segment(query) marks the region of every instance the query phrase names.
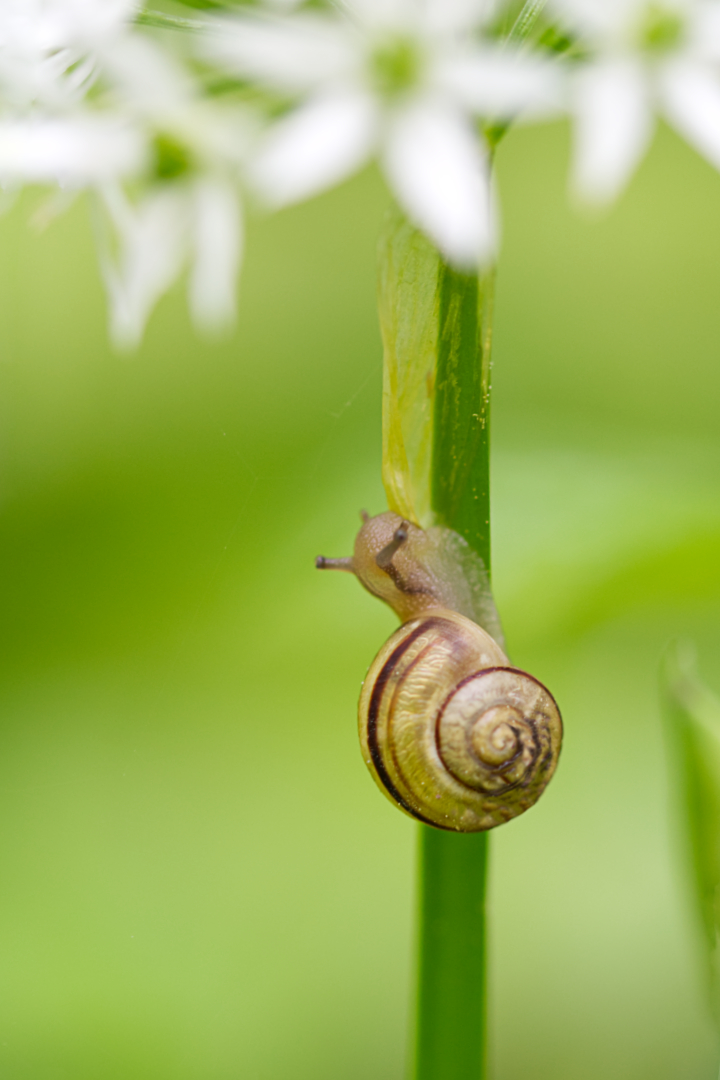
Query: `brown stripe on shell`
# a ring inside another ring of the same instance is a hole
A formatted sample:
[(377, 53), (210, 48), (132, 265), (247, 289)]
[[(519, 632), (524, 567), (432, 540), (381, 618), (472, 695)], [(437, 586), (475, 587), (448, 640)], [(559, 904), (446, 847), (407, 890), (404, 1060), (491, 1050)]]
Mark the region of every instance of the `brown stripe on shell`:
[[(377, 724), (383, 695), (393, 672), (410, 646), (425, 632), (441, 624), (443, 620), (431, 618), (423, 621), (394, 651), (385, 663), (375, 680), (368, 708), (367, 719), (367, 736), (370, 755), (378, 777), (383, 786), (395, 801), (412, 816), (426, 824), (438, 828), (444, 828), (421, 814), (418, 809), (409, 803), (397, 789), (384, 764), (378, 742)], [(447, 831), (455, 831), (451, 828)]]
[[(405, 681), (411, 677), (417, 667), (421, 666), (439, 645), (437, 639), (433, 639), (419, 652), (405, 668), (395, 688), (392, 700), (388, 708), (388, 713), (391, 718), (395, 709), (397, 699), (402, 692)], [(403, 768), (403, 764), (396, 750), (396, 742), (389, 730), (387, 750), (392, 759), (397, 774), (408, 789), (412, 791), (412, 785), (408, 780)], [(449, 621), (437, 618), (425, 622), (425, 629), (431, 628), (438, 629), (442, 627), (451, 641), (461, 641), (462, 637), (457, 632), (455, 627)], [(415, 816), (437, 828), (449, 831), (458, 831), (455, 826), (444, 825), (435, 818), (430, 819), (423, 817), (419, 810), (412, 810)], [(440, 764), (442, 761), (438, 748), (438, 755)], [(413, 638), (417, 640), (417, 633)], [(438, 747), (436, 736), (435, 742)]]

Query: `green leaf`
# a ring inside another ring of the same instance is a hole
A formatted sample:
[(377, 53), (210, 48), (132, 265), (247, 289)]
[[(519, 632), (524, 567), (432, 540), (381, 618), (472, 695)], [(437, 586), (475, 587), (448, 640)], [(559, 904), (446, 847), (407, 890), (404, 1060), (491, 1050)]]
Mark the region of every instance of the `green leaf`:
[(379, 245), (379, 274), (378, 307), (384, 351), (383, 408), (383, 478), (389, 509), (426, 528), (432, 521), (430, 502), (435, 375), (439, 322), (439, 298), (437, 286), (440, 257), (426, 238), (405, 219), (398, 209), (393, 209), (388, 214)]
[(717, 1011), (717, 943), (720, 920), (719, 890), (720, 884), (720, 701), (702, 682), (697, 674), (694, 648), (689, 642), (674, 643), (667, 651), (662, 664), (661, 678), (669, 738), (670, 758), (678, 793), (687, 846), (693, 894), (705, 937), (713, 1002)]
[(455, 271), (443, 262), (434, 246), (394, 208), (388, 214), (379, 247), (379, 313), (384, 352), (383, 412), (383, 481), (390, 510), (425, 527), (437, 523), (459, 533), (489, 568), (489, 391), (493, 274), (480, 277)]

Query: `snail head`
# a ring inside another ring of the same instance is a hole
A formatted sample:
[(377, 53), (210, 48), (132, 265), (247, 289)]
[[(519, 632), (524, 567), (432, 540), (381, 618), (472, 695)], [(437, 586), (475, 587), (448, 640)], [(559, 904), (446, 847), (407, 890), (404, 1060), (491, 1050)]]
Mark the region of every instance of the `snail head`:
[(433, 569), (433, 545), (426, 531), (391, 511), (372, 517), (363, 512), (363, 524), (356, 538), (353, 556), (339, 559), (318, 558), (315, 565), (320, 569), (338, 569), (354, 573), (367, 590), (390, 605), (403, 621), (442, 604), (442, 588)]

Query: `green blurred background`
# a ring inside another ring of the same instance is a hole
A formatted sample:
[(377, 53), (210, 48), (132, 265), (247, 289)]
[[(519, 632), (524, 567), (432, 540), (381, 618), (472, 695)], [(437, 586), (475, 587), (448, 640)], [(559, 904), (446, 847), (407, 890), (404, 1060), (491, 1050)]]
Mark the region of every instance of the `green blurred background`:
[[(210, 345), (192, 335), (179, 288), (159, 307), (139, 355), (119, 357), (107, 347), (104, 305), (85, 208), (79, 205), (40, 236), (26, 227), (28, 201), (0, 220), (0, 565), (2, 577), (0, 667), (0, 1078), (25, 1080), (402, 1080), (410, 1006), (415, 826), (378, 795), (355, 744), (355, 702), (366, 667), (395, 620), (348, 576), (315, 575), (313, 557), (349, 553), (361, 506), (379, 513), (381, 353), (374, 304), (374, 242), (388, 197), (374, 172), (327, 196), (251, 226), (236, 336)], [(703, 999), (699, 944), (673, 830), (656, 685), (658, 657), (674, 634), (696, 639), (705, 678), (720, 689), (720, 178), (664, 130), (622, 202), (605, 218), (585, 219), (567, 206), (567, 132), (560, 126), (512, 132), (499, 156), (504, 233), (500, 271), (494, 378), (494, 578), (513, 658), (549, 684), (565, 712), (566, 742), (559, 774), (536, 809), (491, 836), (491, 1050), (493, 1080), (661, 1080), (715, 1077), (716, 1042)]]

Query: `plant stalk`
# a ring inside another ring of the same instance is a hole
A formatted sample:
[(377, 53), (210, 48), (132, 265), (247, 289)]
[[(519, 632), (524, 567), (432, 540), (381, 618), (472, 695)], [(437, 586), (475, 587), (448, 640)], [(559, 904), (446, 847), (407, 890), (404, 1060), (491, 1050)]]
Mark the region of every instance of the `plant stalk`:
[[(419, 844), (418, 978), (415, 1053), (415, 1080), (483, 1080), (486, 1066), (486, 997), (485, 892), (488, 850), (487, 833), (461, 834), (420, 826)], [(490, 567), (489, 452), (490, 356), (494, 276), (491, 271), (480, 277), (462, 274), (440, 263), (438, 281), (438, 335), (431, 476), (431, 502), (437, 522), (459, 532)]]

